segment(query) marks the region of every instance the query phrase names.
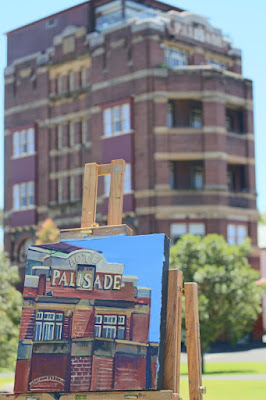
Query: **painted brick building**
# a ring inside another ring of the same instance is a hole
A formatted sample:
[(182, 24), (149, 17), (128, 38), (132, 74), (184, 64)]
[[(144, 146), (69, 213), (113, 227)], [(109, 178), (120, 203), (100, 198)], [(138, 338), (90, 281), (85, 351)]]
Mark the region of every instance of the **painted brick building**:
[[(116, 158), (124, 158), (127, 163), (125, 187), (124, 220), (138, 234), (164, 232), (175, 240), (186, 232), (202, 235), (213, 233), (220, 233), (231, 243), (239, 243), (247, 236), (251, 237), (254, 247), (253, 266), (258, 269), (256, 192), (254, 147), (252, 82), (241, 74), (241, 52), (216, 28), (211, 25), (206, 18), (154, 0), (92, 0), (7, 33), (8, 57), (5, 79), (5, 246), (14, 262), (23, 263), (25, 256), (25, 248), (32, 242), (37, 225), (50, 215), (60, 228), (80, 227), (82, 177), (84, 164), (88, 162), (107, 163)], [(108, 183), (108, 178), (99, 185), (98, 221), (106, 221)]]
[(15, 393), (24, 393), (30, 391), (69, 391), (73, 392), (118, 389), (156, 389), (158, 343), (149, 342), (151, 295), (151, 289), (146, 287), (138, 287), (138, 276), (123, 276), (124, 264), (108, 263), (101, 253), (64, 243), (57, 243), (40, 246), (31, 246), (28, 253), (27, 268), (23, 296), (24, 297), (16, 373), (15, 386)]

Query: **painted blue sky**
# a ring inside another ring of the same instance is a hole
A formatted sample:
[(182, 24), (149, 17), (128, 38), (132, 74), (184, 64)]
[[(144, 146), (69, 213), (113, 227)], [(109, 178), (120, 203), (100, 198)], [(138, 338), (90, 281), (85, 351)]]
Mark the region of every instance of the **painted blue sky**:
[[(264, 124), (266, 81), (265, 77), (266, 63), (266, 54), (264, 50), (265, 46), (266, 30), (265, 18), (266, 12), (266, 4), (265, 0), (253, 0), (252, 2), (245, 0), (238, 0), (219, 2), (208, 0), (201, 2), (197, 0), (169, 0), (168, 3), (190, 11), (198, 13), (209, 18), (211, 23), (219, 28), (233, 40), (234, 45), (242, 49), (243, 59), (243, 70), (244, 76), (253, 80), (254, 84), (255, 133), (257, 169), (256, 167), (257, 176), (258, 206), (260, 212), (266, 211), (266, 186), (264, 182), (264, 176), (266, 172), (266, 158), (264, 153), (266, 146), (266, 136), (264, 132)], [(6, 64), (6, 39), (4, 33), (11, 30), (64, 9), (78, 4), (82, 2), (78, 0), (46, 0), (45, 2), (30, 0), (23, 2), (19, 0), (10, 0), (1, 3), (0, 12), (0, 134), (0, 207), (3, 206), (4, 177), (3, 160), (3, 128), (4, 90), (3, 75)]]
[(105, 259), (110, 263), (120, 263), (124, 264), (124, 275), (131, 276), (139, 277), (138, 286), (151, 288), (151, 310), (150, 341), (158, 342), (160, 329), (160, 317), (162, 290), (162, 275), (163, 263), (165, 259), (164, 254), (164, 241), (166, 236), (163, 234), (152, 234), (154, 235), (136, 236), (120, 236), (95, 239), (75, 240), (67, 240), (66, 243), (92, 250), (101, 251)]

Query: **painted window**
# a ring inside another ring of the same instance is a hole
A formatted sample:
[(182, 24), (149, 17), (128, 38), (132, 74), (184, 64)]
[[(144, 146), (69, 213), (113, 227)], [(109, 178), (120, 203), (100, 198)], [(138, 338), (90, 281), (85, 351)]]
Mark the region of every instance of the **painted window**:
[(94, 334), (95, 337), (101, 337), (114, 339), (116, 338), (122, 340), (124, 340), (125, 336), (126, 318), (124, 315), (96, 315), (95, 317)]
[(13, 186), (13, 209), (18, 210), (32, 207), (35, 203), (35, 195), (34, 197), (35, 187), (34, 182), (30, 181), (32, 182), (24, 182)]
[(248, 233), (247, 226), (240, 224), (228, 224), (227, 229), (227, 241), (229, 245), (237, 244), (241, 244), (248, 236)]
[[(132, 189), (132, 181), (131, 164), (126, 164), (125, 172), (124, 177), (124, 194), (130, 193)], [(110, 189), (111, 175), (105, 175), (104, 178), (104, 194), (109, 197)]]
[(33, 154), (35, 150), (34, 135), (34, 128), (29, 128), (31, 129), (27, 129), (17, 132), (16, 131), (13, 135), (13, 156), (16, 157), (20, 157), (28, 155)]
[(165, 47), (165, 63), (168, 67), (172, 69), (176, 68), (180, 66), (184, 66), (188, 64), (188, 53), (182, 50), (169, 47)]
[(41, 341), (56, 340), (61, 340), (63, 332), (63, 313), (59, 312), (54, 312), (46, 311), (40, 312), (40, 311), (36, 313), (35, 332), (35, 340)]
[(106, 108), (103, 113), (104, 135), (107, 136), (112, 136), (123, 133), (129, 132), (131, 128), (130, 113), (130, 105), (131, 104), (127, 103), (122, 105), (116, 106), (110, 108)]
[(187, 223), (183, 222), (185, 223), (179, 223), (171, 224), (171, 226), (170, 231), (172, 244), (176, 243), (182, 236), (188, 233), (194, 234), (194, 235), (203, 237), (204, 235), (205, 237), (205, 224), (203, 223), (196, 223), (198, 222), (192, 223)]

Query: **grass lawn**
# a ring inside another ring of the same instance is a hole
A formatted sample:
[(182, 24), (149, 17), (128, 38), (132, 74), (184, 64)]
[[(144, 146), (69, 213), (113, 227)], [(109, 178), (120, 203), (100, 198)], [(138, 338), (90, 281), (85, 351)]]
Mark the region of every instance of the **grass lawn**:
[[(254, 400), (265, 400), (266, 386), (266, 381), (231, 381), (213, 380), (203, 379), (203, 385), (206, 386), (207, 392), (203, 397), (203, 400)], [(188, 383), (186, 379), (181, 379), (180, 386), (180, 395), (183, 400), (189, 400)]]
[[(213, 375), (218, 374), (256, 374), (266, 375), (266, 362), (244, 362), (246, 363), (236, 362), (209, 362), (205, 364), (205, 374), (209, 374)], [(181, 367), (181, 375), (187, 375), (187, 364), (182, 362)]]
[(8, 383), (14, 382), (14, 377), (0, 377), (0, 390), (2, 386)]

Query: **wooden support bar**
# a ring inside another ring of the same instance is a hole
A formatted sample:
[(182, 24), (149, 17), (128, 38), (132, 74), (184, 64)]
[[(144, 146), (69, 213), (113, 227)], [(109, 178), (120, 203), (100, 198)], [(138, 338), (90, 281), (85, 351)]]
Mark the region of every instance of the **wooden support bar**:
[(98, 166), (98, 176), (102, 176), (106, 175), (111, 174), (112, 168), (112, 164), (102, 164)]
[(200, 335), (199, 317), (198, 308), (198, 291), (196, 283), (185, 283), (184, 287), (185, 289), (185, 311), (186, 333), (187, 346), (188, 368), (189, 390), (189, 395), (190, 400), (202, 400), (202, 383), (201, 360)]
[(170, 391), (118, 391), (114, 391), (104, 392), (95, 392), (53, 393), (40, 393), (34, 392), (22, 394), (0, 394), (0, 400), (54, 400), (55, 397), (60, 400), (123, 400), (130, 399), (153, 400), (179, 400), (179, 396)]
[(110, 192), (108, 208), (108, 220), (107, 225), (120, 225), (122, 222), (123, 200), (124, 179), (124, 175), (126, 164), (124, 160), (120, 159), (118, 160), (112, 160), (111, 165), (111, 177)]
[(181, 333), (182, 311), (182, 297), (183, 277), (183, 273), (178, 270), (169, 270), (168, 277), (168, 289), (167, 310), (166, 333), (165, 358), (164, 381), (164, 389), (173, 390), (174, 393), (179, 393), (180, 389), (180, 365), (181, 343)]
[(90, 163), (85, 165), (83, 185), (83, 190), (82, 211), (81, 224), (81, 228), (93, 226), (95, 224), (96, 214), (97, 190), (98, 184), (98, 163)]

